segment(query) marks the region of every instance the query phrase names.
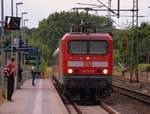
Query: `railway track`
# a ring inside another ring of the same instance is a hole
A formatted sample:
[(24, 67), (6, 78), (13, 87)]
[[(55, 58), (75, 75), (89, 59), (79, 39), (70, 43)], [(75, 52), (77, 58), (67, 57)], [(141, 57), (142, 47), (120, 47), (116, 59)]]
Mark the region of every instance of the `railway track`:
[[(99, 105), (87, 106), (83, 105), (85, 106), (81, 105), (78, 105), (74, 103), (72, 104), (75, 106), (73, 106), (77, 113), (75, 114), (121, 114), (117, 112), (113, 109), (104, 103), (103, 102)], [(73, 114), (75, 113), (71, 113), (69, 114)], [(71, 108), (70, 110), (72, 110)]]
[(103, 102), (102, 102), (98, 105), (93, 105), (89, 106), (89, 105), (87, 106), (83, 105), (79, 105), (72, 101), (67, 97), (63, 96), (56, 86), (55, 86), (61, 98), (64, 103), (65, 107), (66, 105), (66, 109), (67, 109), (69, 114), (93, 114), (91, 113), (96, 114), (121, 114), (119, 113), (113, 109), (109, 106), (107, 105)]
[(147, 104), (150, 104), (150, 95), (145, 93), (144, 95), (144, 93), (135, 91), (132, 89), (127, 88), (118, 86), (114, 84), (113, 85), (113, 90), (127, 96), (137, 100), (143, 102)]
[(96, 114), (121, 114), (119, 113), (115, 110), (103, 102), (102, 102), (98, 105), (79, 105), (74, 102), (72, 102), (69, 98), (65, 98), (67, 97), (61, 95), (61, 97), (69, 113), (70, 114), (93, 114), (91, 113)]
[(107, 105), (103, 102), (100, 103), (100, 105), (93, 105), (89, 106), (85, 105), (79, 105), (74, 102), (73, 102), (68, 98), (67, 98), (64, 96), (60, 94), (61, 97), (63, 101), (65, 106), (66, 106), (66, 110), (67, 109), (69, 114), (93, 114), (91, 113), (96, 114), (121, 114), (119, 113), (113, 109), (109, 106)]
[(104, 104), (102, 104), (106, 106), (99, 105), (87, 106), (83, 105), (85, 106), (81, 105), (78, 105), (75, 103), (72, 105), (67, 106), (69, 111), (69, 114), (120, 114), (111, 108), (109, 107), (108, 107)]
[(104, 109), (98, 105), (94, 106), (84, 106), (78, 105), (79, 110), (80, 108), (81, 113), (79, 114), (109, 114), (109, 112), (108, 112)]
[[(121, 76), (114, 75), (113, 78), (114, 81), (125, 81), (129, 82), (131, 80), (126, 78), (125, 78)], [(150, 86), (150, 82), (145, 82), (140, 80), (139, 82), (143, 85)]]

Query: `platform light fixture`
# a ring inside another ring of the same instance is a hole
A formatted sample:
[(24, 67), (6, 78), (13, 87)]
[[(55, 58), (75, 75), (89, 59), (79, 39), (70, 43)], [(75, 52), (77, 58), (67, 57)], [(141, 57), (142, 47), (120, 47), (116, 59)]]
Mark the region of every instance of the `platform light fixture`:
[(17, 2), (16, 5), (16, 18), (18, 15), (18, 6), (23, 4), (23, 2)]

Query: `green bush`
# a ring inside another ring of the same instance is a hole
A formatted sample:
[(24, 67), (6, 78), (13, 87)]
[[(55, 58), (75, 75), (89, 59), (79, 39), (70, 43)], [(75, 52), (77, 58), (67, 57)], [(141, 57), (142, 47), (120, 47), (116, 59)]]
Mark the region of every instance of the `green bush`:
[(40, 72), (45, 72), (47, 67), (47, 64), (43, 57), (41, 59)]
[(142, 71), (147, 71), (148, 68), (150, 68), (150, 64), (148, 64), (142, 63), (144, 64), (139, 64), (138, 67), (139, 70)]

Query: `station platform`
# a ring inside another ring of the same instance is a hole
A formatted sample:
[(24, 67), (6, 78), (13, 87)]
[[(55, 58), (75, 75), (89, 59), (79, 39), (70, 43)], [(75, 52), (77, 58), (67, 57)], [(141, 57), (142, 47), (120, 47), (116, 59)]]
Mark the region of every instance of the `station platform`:
[(32, 80), (30, 79), (28, 80), (26, 80), (21, 88), (23, 88), (15, 91), (12, 98), (14, 100), (13, 102), (7, 101), (4, 102), (0, 107), (0, 114), (68, 114), (67, 110), (64, 105), (55, 88), (50, 79), (39, 79), (35, 80), (35, 82), (36, 86), (32, 86)]

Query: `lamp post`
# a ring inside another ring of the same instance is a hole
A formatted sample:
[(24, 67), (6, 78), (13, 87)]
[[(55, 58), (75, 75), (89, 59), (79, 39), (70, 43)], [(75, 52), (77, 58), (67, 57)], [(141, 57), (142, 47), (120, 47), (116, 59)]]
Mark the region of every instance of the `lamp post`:
[[(28, 19), (24, 19), (23, 22), (23, 36), (25, 41), (26, 41), (25, 38), (25, 32), (26, 22), (30, 20)], [(23, 54), (22, 57), (22, 64), (25, 64), (25, 58)]]
[[(27, 20), (28, 22), (29, 20), (30, 19), (24, 19), (23, 22), (24, 29), (25, 28)], [(25, 31), (24, 30), (24, 32), (25, 32)]]
[(1, 29), (2, 43), (2, 54), (1, 52), (2, 56), (2, 69), (5, 63), (4, 50), (4, 4), (3, 0), (1, 0), (1, 22), (2, 20), (1, 25)]
[(11, 16), (13, 16), (13, 0), (11, 0)]
[[(21, 36), (22, 41), (24, 38), (23, 39), (24, 35), (24, 20), (23, 19), (24, 15), (28, 14), (28, 12), (23, 12), (22, 11), (21, 16), (22, 25)], [(23, 55), (21, 53), (21, 57), (23, 61)]]
[(17, 2), (16, 5), (16, 17), (18, 17), (18, 5), (22, 5), (24, 3), (22, 2)]
[(29, 13), (27, 12), (23, 12), (21, 13), (22, 23), (22, 28), (23, 26), (23, 16)]
[(29, 19), (24, 19), (23, 22), (23, 28), (24, 36), (23, 36), (25, 39), (25, 24), (28, 20), (29, 22)]
[[(18, 81), (18, 66), (20, 63), (20, 61), (18, 61), (22, 58), (19, 57), (20, 53), (21, 52), (16, 51), (16, 78), (15, 85), (15, 89), (18, 88), (19, 88)], [(16, 17), (18, 17), (18, 5), (22, 5), (24, 3), (22, 2), (17, 2), (16, 5)], [(19, 39), (17, 37), (17, 30), (16, 33), (16, 39)], [(19, 41), (20, 40), (18, 40), (18, 41)]]
[[(1, 51), (2, 59), (1, 63), (2, 62), (1, 68), (5, 67), (4, 66), (5, 62), (5, 58), (4, 45), (4, 36), (5, 38), (4, 29), (4, 22), (5, 24), (4, 19), (4, 2), (5, 1), (1, 0), (1, 23), (0, 21), (1, 25), (1, 30), (2, 44), (2, 50)], [(3, 90), (4, 90), (4, 92), (5, 98), (7, 95), (7, 90), (6, 92), (7, 88), (6, 90), (7, 86), (6, 84), (7, 84), (4, 78), (4, 76), (2, 76), (1, 81), (0, 79), (1, 84), (0, 85), (1, 85)], [(1, 70), (3, 69), (0, 69), (0, 71)], [(3, 75), (3, 73), (1, 74)]]
[(29, 22), (29, 19), (24, 19), (23, 21), (23, 25), (22, 28), (23, 26), (22, 35), (22, 39), (23, 37), (25, 41), (25, 24), (28, 20)]
[[(11, 56), (13, 56), (13, 45), (12, 47), (13, 41), (13, 32), (11, 30)], [(11, 0), (11, 15), (13, 18), (13, 0)]]
[(28, 19), (24, 19), (24, 28), (25, 26), (25, 22), (30, 20)]
[(22, 25), (22, 36), (21, 34), (23, 40), (23, 32), (24, 28), (23, 30), (24, 24), (23, 16), (29, 13), (27, 12), (23, 12), (21, 13)]

